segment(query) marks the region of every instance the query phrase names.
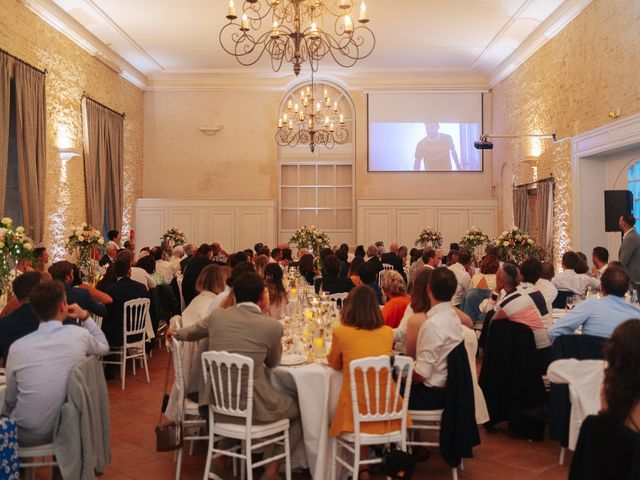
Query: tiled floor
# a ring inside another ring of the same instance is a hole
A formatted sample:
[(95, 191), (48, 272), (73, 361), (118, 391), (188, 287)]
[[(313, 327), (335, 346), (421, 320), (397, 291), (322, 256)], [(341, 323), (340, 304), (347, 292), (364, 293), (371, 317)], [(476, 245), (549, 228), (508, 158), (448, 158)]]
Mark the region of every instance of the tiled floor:
[[(142, 371), (134, 377), (128, 371), (125, 391), (121, 390), (119, 377), (108, 382), (111, 407), (112, 461), (103, 478), (107, 480), (144, 479), (157, 480), (174, 479), (175, 465), (172, 453), (155, 453), (155, 441), (154, 428), (157, 423), (163, 395), (162, 391), (168, 358), (168, 353), (156, 350), (149, 364), (151, 383), (147, 384)], [(554, 480), (567, 479), (570, 454), (564, 467), (558, 465), (559, 445), (556, 441), (532, 442), (512, 437), (504, 430), (489, 434), (481, 430), (482, 444), (474, 449), (474, 458), (465, 460), (465, 469), (459, 473), (459, 478), (473, 480), (516, 480), (535, 479)], [(426, 463), (419, 463), (413, 479), (451, 480), (451, 472), (437, 452)], [(202, 479), (205, 459), (204, 442), (199, 442), (192, 457), (185, 451), (181, 478), (185, 480)], [(310, 479), (308, 474), (294, 475), (296, 480)], [(39, 474), (38, 478), (47, 478)]]

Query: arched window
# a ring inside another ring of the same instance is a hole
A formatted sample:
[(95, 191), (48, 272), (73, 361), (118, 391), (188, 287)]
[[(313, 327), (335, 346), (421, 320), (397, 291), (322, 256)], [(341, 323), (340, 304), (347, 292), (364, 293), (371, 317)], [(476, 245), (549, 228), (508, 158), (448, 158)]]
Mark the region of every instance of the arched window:
[[(640, 160), (631, 165), (628, 169), (628, 188), (632, 193), (633, 197), (632, 212), (635, 218), (638, 219), (640, 218)], [(638, 233), (640, 233), (640, 222), (636, 222), (635, 228)]]
[[(351, 244), (355, 242), (355, 124), (353, 103), (348, 94), (337, 85), (327, 81), (317, 81), (316, 90), (322, 98), (328, 96), (332, 104), (337, 101), (339, 111), (344, 115), (345, 125), (350, 135), (347, 143), (329, 148), (319, 144), (312, 153), (308, 145), (300, 144), (294, 147), (286, 146), (279, 147), (280, 176), (279, 197), (279, 241), (286, 243), (294, 232), (303, 225), (313, 225), (327, 232), (333, 244), (346, 243)], [(310, 83), (305, 81), (290, 90), (281, 103), (278, 118), (286, 113), (289, 100), (294, 104), (300, 102), (300, 91)]]

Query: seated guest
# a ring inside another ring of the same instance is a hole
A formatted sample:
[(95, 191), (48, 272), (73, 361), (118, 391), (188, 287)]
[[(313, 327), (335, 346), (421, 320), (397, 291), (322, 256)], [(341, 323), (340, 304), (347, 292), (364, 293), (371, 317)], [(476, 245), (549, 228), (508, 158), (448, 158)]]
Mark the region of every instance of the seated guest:
[(280, 264), (283, 258), (283, 254), (281, 249), (277, 247), (271, 251), (271, 256), (270, 263), (276, 263)]
[(429, 246), (422, 251), (422, 255), (410, 266), (408, 274), (409, 279), (408, 280), (410, 285), (413, 282), (417, 273), (423, 269), (423, 267), (427, 267), (432, 270), (438, 266), (438, 262), (437, 258), (436, 251)]
[(362, 284), (372, 289), (376, 295), (377, 300), (379, 305), (383, 305), (382, 291), (380, 287), (377, 282), (378, 271), (376, 266), (373, 262), (366, 261), (358, 268), (358, 275)]
[(546, 371), (551, 358), (551, 346), (548, 335), (548, 331), (543, 318), (549, 314), (543, 293), (535, 289), (518, 290), (520, 274), (518, 267), (511, 263), (507, 262), (498, 270), (496, 288), (491, 294), (488, 300), (484, 301), (480, 308), (486, 311), (493, 310), (494, 314), (492, 320), (506, 319), (510, 321), (527, 325), (532, 331), (538, 353), (539, 366), (542, 371)]
[(104, 305), (95, 301), (87, 290), (73, 287), (74, 278), (73, 265), (67, 261), (60, 261), (52, 264), (49, 268), (49, 273), (53, 279), (63, 283), (67, 300), (73, 304), (78, 304), (82, 309), (87, 310), (93, 314), (103, 317), (105, 316), (106, 310)]
[(194, 255), (195, 249), (194, 245), (190, 243), (187, 243), (183, 245), (184, 252), (184, 256), (180, 262), (180, 271), (183, 273)]
[[(334, 369), (343, 372), (342, 385), (337, 407), (331, 423), (330, 432), (332, 436), (336, 437), (345, 432), (354, 432), (353, 413), (350, 372), (349, 367), (352, 361), (370, 356), (391, 355), (392, 351), (392, 330), (384, 324), (375, 296), (369, 287), (360, 286), (351, 291), (341, 311), (341, 325), (334, 328), (332, 335), (332, 341), (331, 350), (327, 358), (329, 365)], [(400, 425), (398, 419), (391, 422), (368, 422), (361, 425), (361, 432), (365, 434), (381, 434), (399, 429)], [(368, 372), (369, 386), (375, 385), (375, 376), (374, 372)], [(359, 397), (364, 398), (364, 384), (358, 383)]]
[(408, 247), (407, 247), (403, 245), (398, 248), (397, 255), (401, 260), (402, 262), (403, 269), (409, 266), (409, 262), (408, 264), (409, 258)]
[(155, 259), (156, 263), (156, 272), (158, 276), (163, 280), (161, 282), (156, 281), (157, 285), (159, 283), (170, 284), (172, 280), (177, 274), (178, 270), (175, 265), (165, 259), (162, 248), (155, 246), (151, 250), (151, 256)]
[(256, 273), (253, 263), (243, 261), (236, 264), (231, 271), (226, 281), (225, 289), (218, 295), (209, 308), (208, 315), (218, 308), (226, 309), (235, 305), (235, 296), (233, 293), (233, 288), (238, 277), (245, 273)]
[(283, 248), (282, 251), (282, 260), (281, 262), (283, 266), (287, 267), (293, 263), (294, 263), (294, 261), (292, 255), (292, 249), (288, 248)]
[[(67, 396), (67, 381), (73, 368), (88, 355), (105, 355), (110, 349), (104, 335), (91, 318), (89, 312), (81, 308), (77, 304), (67, 305), (64, 286), (60, 282), (51, 281), (36, 285), (30, 296), (31, 307), (41, 323), (37, 330), (14, 342), (10, 349), (6, 370), (6, 378), (7, 384), (4, 410), (17, 423), (20, 446), (26, 447), (51, 443), (60, 412)], [(68, 316), (84, 324), (85, 328), (61, 324)]]
[(325, 258), (324, 263), (324, 272), (321, 283), (321, 290), (330, 293), (328, 294), (344, 293), (349, 292), (355, 286), (350, 279), (340, 275), (342, 266), (342, 263), (338, 257), (334, 255), (330, 255)]
[(224, 266), (227, 262), (228, 254), (221, 246), (218, 242), (214, 242), (211, 244), (212, 254), (212, 260), (219, 265)]
[[(204, 251), (199, 249), (198, 251), (190, 261), (184, 272), (182, 287), (182, 294), (186, 305), (188, 306), (189, 304), (198, 293), (195, 288), (197, 280), (201, 272), (204, 268), (212, 263), (212, 262), (208, 256)], [(207, 248), (210, 252), (210, 248), (207, 244)]]
[(0, 318), (0, 354), (6, 365), (9, 348), (13, 342), (38, 329), (38, 320), (29, 302), (29, 296), (34, 289), (41, 281), (42, 277), (40, 272), (28, 272), (14, 279), (12, 286), (13, 293), (19, 302), (19, 307), (8, 316)]
[(385, 325), (394, 328), (398, 327), (407, 307), (411, 301), (411, 297), (406, 292), (406, 286), (403, 278), (396, 270), (385, 272), (382, 281), (382, 289), (387, 298), (387, 302), (382, 309), (382, 314)]
[(522, 277), (522, 281), (519, 286), (520, 290), (530, 288), (540, 291), (544, 297), (547, 307), (548, 314), (543, 319), (547, 327), (550, 327), (552, 323), (551, 313), (553, 309), (552, 305), (557, 295), (558, 291), (551, 281), (542, 278), (544, 270), (544, 264), (535, 258), (529, 258), (520, 264), (520, 272)]
[(256, 273), (257, 273), (264, 278), (264, 270), (266, 266), (270, 263), (270, 257), (264, 254), (261, 254), (256, 257), (255, 263)]
[(359, 256), (355, 256), (349, 265), (349, 270), (347, 276), (356, 287), (362, 285), (362, 282), (357, 272), (364, 262), (364, 258)]
[[(77, 288), (81, 288), (89, 292), (90, 297), (97, 302), (105, 305), (111, 303), (112, 301), (111, 297), (90, 284), (84, 283), (82, 282), (80, 273), (79, 268), (76, 264), (72, 264), (73, 272), (73, 278), (72, 287)], [(50, 278), (44, 279), (43, 277), (42, 281), (47, 281), (51, 279), (49, 274), (47, 273), (46, 274)]]
[(471, 261), (471, 253), (467, 250), (461, 250), (456, 252), (455, 253), (456, 262), (453, 262), (454, 258), (450, 252), (447, 260), (452, 262), (448, 267), (454, 274), (457, 280), (458, 284), (455, 294), (452, 300), (452, 305), (457, 306), (461, 303), (464, 292), (470, 288), (471, 284), (471, 277), (467, 270)]
[(583, 334), (609, 338), (616, 327), (625, 321), (632, 318), (640, 318), (640, 309), (623, 299), (629, 288), (630, 282), (628, 274), (623, 267), (613, 266), (606, 269), (602, 276), (600, 287), (602, 298), (592, 298), (582, 302), (555, 323), (548, 333), (551, 341), (561, 335), (574, 333), (577, 328), (582, 327)]
[(470, 288), (478, 288), (494, 290), (496, 285), (496, 275), (500, 265), (498, 257), (495, 255), (487, 255), (480, 261), (480, 272), (475, 274), (471, 279), (471, 283)]
[(562, 262), (563, 272), (557, 274), (553, 279), (553, 283), (559, 291), (569, 291), (582, 296), (585, 296), (589, 288), (595, 289), (599, 289), (600, 285), (599, 280), (590, 277), (583, 273), (582, 274), (576, 273), (576, 268), (580, 268), (582, 261), (575, 252), (567, 251), (562, 258)]
[(640, 478), (640, 347), (640, 319), (631, 319), (617, 326), (604, 349), (604, 356), (606, 363), (601, 394), (601, 412), (597, 415), (588, 416), (582, 424), (575, 452), (573, 456), (568, 480), (598, 480), (602, 479), (633, 480)]
[[(131, 279), (144, 285), (147, 290), (149, 291), (157, 287), (154, 277), (155, 272), (156, 274), (156, 260), (150, 255), (138, 259), (136, 265), (131, 267)], [(131, 258), (129, 258), (130, 262)]]
[(120, 241), (120, 232), (115, 230), (111, 230), (107, 232), (108, 243), (107, 241), (107, 246), (111, 245), (115, 247), (117, 252), (120, 247), (119, 243)]
[(310, 285), (314, 285), (314, 280), (318, 273), (314, 265), (314, 259), (312, 254), (308, 253), (301, 256), (298, 265), (298, 267), (300, 274), (306, 281)]
[(288, 303), (288, 298), (286, 290), (283, 283), (283, 276), (284, 276), (282, 268), (277, 263), (270, 263), (265, 267), (264, 274), (266, 284), (269, 294), (269, 301), (268, 314), (273, 318), (279, 320), (284, 317)]
[(228, 270), (224, 267), (214, 264), (210, 264), (202, 270), (196, 282), (196, 290), (198, 294), (182, 313), (182, 323), (183, 327), (187, 327), (196, 324), (205, 318), (210, 312), (211, 305), (216, 299), (225, 289)]
[(367, 249), (367, 256), (366, 261), (372, 263), (375, 267), (377, 273), (383, 270), (382, 262), (380, 260), (380, 256), (379, 249), (376, 245), (372, 244)]
[(591, 272), (593, 278), (600, 279), (602, 275), (607, 268), (609, 260), (609, 253), (607, 249), (603, 247), (595, 247), (592, 252), (592, 258), (593, 266)]
[(33, 264), (34, 270), (40, 272), (46, 272), (48, 269), (49, 255), (47, 251), (46, 247), (39, 247), (33, 250), (33, 254), (35, 258), (35, 262)]
[(404, 276), (404, 267), (403, 260), (398, 255), (399, 246), (396, 242), (392, 242), (389, 247), (389, 252), (383, 253), (380, 259), (383, 264), (388, 264), (393, 266), (395, 271), (399, 273)]
[[(339, 260), (341, 264), (339, 275), (344, 278), (348, 278), (349, 266), (349, 251), (345, 243), (336, 251), (335, 255)], [(343, 248), (344, 245), (347, 248)]]
[(184, 248), (181, 244), (177, 246), (173, 247), (171, 256), (169, 261), (172, 265), (175, 272), (181, 271), (180, 264), (185, 255)]
[(365, 258), (366, 254), (365, 255), (365, 250), (363, 245), (359, 245), (355, 248), (354, 255), (355, 257), (359, 256), (360, 257)]
[(446, 267), (438, 267), (431, 274), (427, 288), (427, 292), (431, 306), (427, 314), (427, 318), (419, 332), (416, 347), (416, 360), (414, 368), (414, 382), (411, 387), (409, 402), (409, 410), (429, 410), (445, 408), (445, 390), (447, 378), (447, 362), (449, 353), (464, 340), (464, 333), (457, 314), (453, 308), (451, 301), (456, 291), (458, 283), (454, 273)]
[(111, 265), (116, 259), (116, 256), (118, 251), (118, 247), (116, 243), (109, 242), (106, 247), (106, 252), (103, 257), (99, 261), (99, 266), (103, 267)]
[[(229, 352), (247, 356), (253, 359), (254, 369), (253, 421), (257, 424), (267, 422), (272, 422), (286, 418), (290, 419), (290, 445), (297, 445), (302, 439), (302, 432), (299, 419), (300, 413), (295, 399), (275, 388), (270, 380), (267, 369), (279, 365), (282, 353), (282, 342), (283, 328), (279, 322), (263, 314), (262, 310), (266, 308), (268, 301), (264, 280), (257, 274), (248, 272), (241, 275), (235, 280), (234, 291), (236, 305), (225, 310), (217, 310), (197, 324), (176, 331), (169, 329), (166, 335), (182, 341), (195, 341), (209, 337), (209, 350)], [(279, 462), (275, 461), (265, 465), (266, 480), (277, 478)], [(245, 420), (216, 414), (216, 421), (228, 423), (241, 423)], [(219, 469), (224, 468), (223, 459), (215, 459), (214, 464)], [(210, 398), (210, 392), (201, 392), (200, 400)]]
[(124, 302), (140, 298), (148, 298), (148, 293), (144, 285), (138, 282), (131, 280), (131, 264), (129, 260), (125, 258), (120, 258), (115, 261), (113, 265), (116, 281), (106, 289), (106, 293), (112, 297), (114, 303), (107, 305), (106, 314), (103, 319), (102, 328), (111, 347), (120, 347), (123, 343)]

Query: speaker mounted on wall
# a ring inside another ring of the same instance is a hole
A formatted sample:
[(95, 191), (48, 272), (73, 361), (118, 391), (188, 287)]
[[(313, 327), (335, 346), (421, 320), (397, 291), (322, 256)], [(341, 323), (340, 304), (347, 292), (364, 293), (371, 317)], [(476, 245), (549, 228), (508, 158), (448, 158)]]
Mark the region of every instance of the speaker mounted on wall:
[(633, 200), (633, 196), (630, 190), (606, 190), (604, 193), (605, 219), (605, 232), (615, 232), (620, 231), (619, 223), (619, 219), (623, 214), (632, 214)]

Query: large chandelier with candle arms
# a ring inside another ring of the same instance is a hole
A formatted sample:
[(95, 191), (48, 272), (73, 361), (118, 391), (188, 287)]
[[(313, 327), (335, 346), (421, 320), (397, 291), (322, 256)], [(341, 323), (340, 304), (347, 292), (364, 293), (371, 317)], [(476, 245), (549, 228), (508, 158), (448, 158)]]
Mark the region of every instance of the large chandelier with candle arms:
[(375, 36), (367, 24), (369, 20), (364, 0), (360, 0), (357, 14), (359, 19), (354, 19), (354, 0), (242, 0), (241, 9), (236, 7), (237, 0), (229, 0), (227, 15), (228, 23), (221, 29), (219, 37), (222, 48), (228, 53), (236, 57), (239, 63), (245, 66), (253, 65), (265, 54), (270, 55), (273, 71), (279, 71), (284, 61), (292, 64), (294, 73), (298, 75), (304, 62), (309, 62), (313, 71), (317, 71), (320, 60), (329, 56), (341, 67), (351, 67), (358, 61), (370, 55), (375, 45)]
[(312, 72), (311, 83), (300, 88), (299, 93), (294, 94), (294, 99), (288, 100), (283, 114), (278, 120), (278, 127), (275, 138), (277, 143), (281, 146), (296, 146), (300, 144), (309, 145), (310, 150), (314, 153), (316, 145), (321, 145), (331, 150), (337, 144), (341, 145), (349, 142), (349, 133), (345, 123), (344, 114), (339, 111), (337, 99), (332, 100), (327, 89), (320, 96), (320, 88), (314, 81)]

